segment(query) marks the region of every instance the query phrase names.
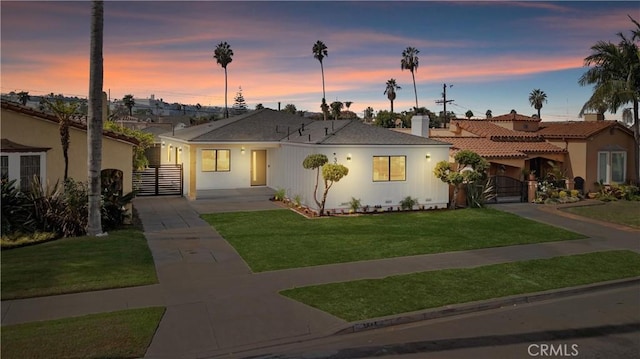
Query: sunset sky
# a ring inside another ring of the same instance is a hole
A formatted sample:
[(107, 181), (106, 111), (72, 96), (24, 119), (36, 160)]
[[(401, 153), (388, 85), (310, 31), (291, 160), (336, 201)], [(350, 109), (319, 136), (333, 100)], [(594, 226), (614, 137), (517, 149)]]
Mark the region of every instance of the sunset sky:
[[(318, 39), (328, 46), (328, 56), (324, 60), (327, 101), (352, 101), (351, 110), (359, 114), (369, 105), (376, 110), (389, 109), (389, 102), (383, 93), (387, 79), (394, 78), (400, 86), (394, 106), (396, 111), (409, 110), (415, 103), (410, 71), (400, 69), (401, 52), (409, 45), (420, 50), (416, 79), (419, 105), (438, 113), (443, 107), (434, 102), (441, 97), (443, 83), (453, 84), (447, 91), (447, 98), (456, 100), (447, 107), (461, 117), (468, 110), (481, 117), (490, 108), (495, 116), (513, 110), (528, 115), (535, 113), (528, 101), (529, 92), (538, 88), (547, 93), (548, 99), (542, 110), (543, 120), (575, 120), (580, 109), (591, 93), (591, 87), (580, 87), (576, 81), (584, 73), (583, 60), (597, 41), (617, 41), (616, 32), (628, 33), (633, 27), (628, 15), (640, 20), (640, 7), (637, 2), (394, 2), (386, 1), (364, 2), (273, 2), (269, 1), (239, 2), (105, 1), (104, 52), (104, 88), (114, 100), (130, 93), (137, 98), (147, 98), (152, 94), (170, 103), (224, 106), (224, 70), (212, 59), (216, 44), (226, 40), (234, 51), (233, 62), (228, 66), (229, 105), (240, 87), (250, 108), (259, 103), (271, 108), (291, 103), (301, 110), (318, 111), (322, 95), (320, 65), (310, 50)], [(91, 3), (87, 1), (69, 2), (15, 2), (2, 0), (1, 5), (1, 92), (28, 91), (32, 96), (53, 93), (87, 98), (88, 92)], [(606, 119), (622, 118), (620, 111)]]

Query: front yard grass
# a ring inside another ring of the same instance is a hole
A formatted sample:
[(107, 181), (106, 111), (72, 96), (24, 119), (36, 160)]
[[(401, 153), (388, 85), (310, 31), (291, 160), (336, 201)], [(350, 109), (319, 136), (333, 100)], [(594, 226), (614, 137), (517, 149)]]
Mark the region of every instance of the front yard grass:
[(347, 321), (355, 321), (439, 307), (448, 305), (581, 285), (617, 279), (640, 276), (640, 254), (630, 251), (610, 251), (501, 264), (461, 269), (450, 269), (387, 277), (383, 279), (362, 280), (305, 287), (281, 291), (283, 295), (330, 313)]
[(142, 232), (134, 229), (110, 232), (108, 236), (99, 238), (85, 237), (68, 238), (31, 246), (1, 251), (1, 275), (2, 300), (51, 295), (143, 285), (158, 283), (152, 256)]
[(48, 321), (21, 324), (2, 327), (1, 336), (2, 345), (1, 354), (3, 359), (42, 358), (139, 358), (143, 357), (151, 341), (165, 310), (163, 307), (128, 310)]
[(619, 201), (606, 202), (597, 205), (565, 208), (564, 211), (586, 217), (608, 222), (625, 225), (631, 227), (640, 228), (640, 201), (636, 201), (618, 200)]
[(554, 241), (578, 239), (585, 236), (485, 207), (485, 209), (470, 209), (395, 213), (342, 217), (334, 217), (309, 220), (289, 210), (204, 214), (203, 218), (209, 223), (238, 251), (254, 272), (405, 256)]

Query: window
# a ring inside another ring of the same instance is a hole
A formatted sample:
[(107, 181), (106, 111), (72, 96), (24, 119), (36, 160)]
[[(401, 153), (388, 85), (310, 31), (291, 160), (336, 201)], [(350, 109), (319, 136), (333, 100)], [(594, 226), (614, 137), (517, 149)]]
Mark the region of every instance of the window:
[(40, 176), (40, 155), (25, 155), (20, 157), (20, 187), (22, 192), (30, 191), (34, 176)]
[(202, 150), (202, 171), (207, 172), (225, 172), (230, 171), (230, 150), (212, 150), (208, 149), (206, 150)]
[(1, 156), (0, 159), (0, 178), (3, 180), (8, 179), (9, 173), (9, 165), (8, 156)]
[(405, 165), (406, 161), (406, 156), (373, 156), (373, 182), (390, 181), (406, 181), (406, 169)]
[(602, 152), (598, 152), (598, 180), (605, 184), (618, 183), (624, 183), (626, 176), (626, 151), (604, 151)]

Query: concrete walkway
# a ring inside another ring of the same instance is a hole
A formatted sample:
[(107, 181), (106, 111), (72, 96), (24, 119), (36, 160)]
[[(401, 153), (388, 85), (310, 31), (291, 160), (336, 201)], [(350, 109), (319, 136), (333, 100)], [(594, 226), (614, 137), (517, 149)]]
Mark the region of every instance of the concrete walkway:
[(554, 207), (528, 204), (501, 204), (493, 207), (531, 219), (548, 223), (587, 235), (588, 239), (376, 260), (266, 272), (253, 274), (238, 253), (210, 226), (199, 217), (199, 213), (245, 210), (264, 210), (281, 208), (266, 200), (273, 194), (268, 188), (245, 192), (221, 191), (208, 193), (209, 198), (190, 202), (183, 198), (138, 198), (133, 202), (145, 227), (145, 235), (154, 258), (159, 280), (157, 285), (2, 302), (2, 325), (59, 318), (124, 309), (163, 305), (167, 309), (145, 358), (203, 358), (233, 355), (247, 350), (326, 336), (350, 326), (345, 321), (279, 295), (278, 291), (292, 287), (365, 278), (381, 278), (391, 275), (446, 268), (468, 267), (505, 262), (617, 249), (628, 249), (640, 252), (639, 231), (595, 222), (565, 215)]

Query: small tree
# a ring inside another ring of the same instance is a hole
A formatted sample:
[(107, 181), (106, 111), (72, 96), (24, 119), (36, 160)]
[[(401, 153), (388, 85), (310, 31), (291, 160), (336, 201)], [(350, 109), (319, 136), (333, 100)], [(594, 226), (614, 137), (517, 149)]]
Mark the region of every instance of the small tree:
[(343, 165), (339, 164), (334, 164), (328, 163), (322, 166), (322, 172), (324, 180), (325, 187), (319, 213), (320, 216), (323, 216), (325, 204), (329, 189), (331, 188), (334, 183), (339, 181), (344, 177), (348, 175), (349, 169)]
[(472, 119), (470, 118), (474, 116), (474, 115), (472, 111), (470, 110), (469, 110), (465, 113), (465, 117), (467, 117), (467, 119)]
[(450, 185), (454, 186), (453, 198), (450, 202), (450, 209), (455, 209), (458, 192), (461, 184), (466, 183), (472, 183), (484, 179), (486, 175), (486, 171), (489, 167), (489, 163), (475, 152), (468, 150), (461, 150), (455, 156), (455, 165), (446, 161), (440, 161), (436, 166), (434, 170), (434, 175), (442, 181)]
[(68, 151), (70, 144), (70, 131), (69, 129), (72, 118), (76, 114), (80, 104), (79, 102), (74, 102), (68, 103), (57, 97), (54, 101), (47, 99), (45, 103), (49, 110), (54, 113), (59, 122), (59, 131), (64, 161), (64, 181), (66, 181), (68, 177)]
[(135, 102), (134, 97), (132, 94), (128, 94), (123, 97), (123, 103), (128, 110), (129, 112), (129, 116), (132, 116), (132, 110), (135, 105)]
[(313, 196), (314, 200), (318, 207), (321, 207), (321, 202), (317, 198), (317, 190), (319, 182), (320, 168), (327, 163), (328, 163), (328, 159), (326, 155), (322, 154), (311, 154), (306, 157), (303, 162), (303, 168), (308, 169), (316, 170), (316, 179)]
[(291, 114), (295, 114), (297, 113), (297, 109), (295, 105), (293, 104), (288, 104), (284, 107), (283, 112)]

